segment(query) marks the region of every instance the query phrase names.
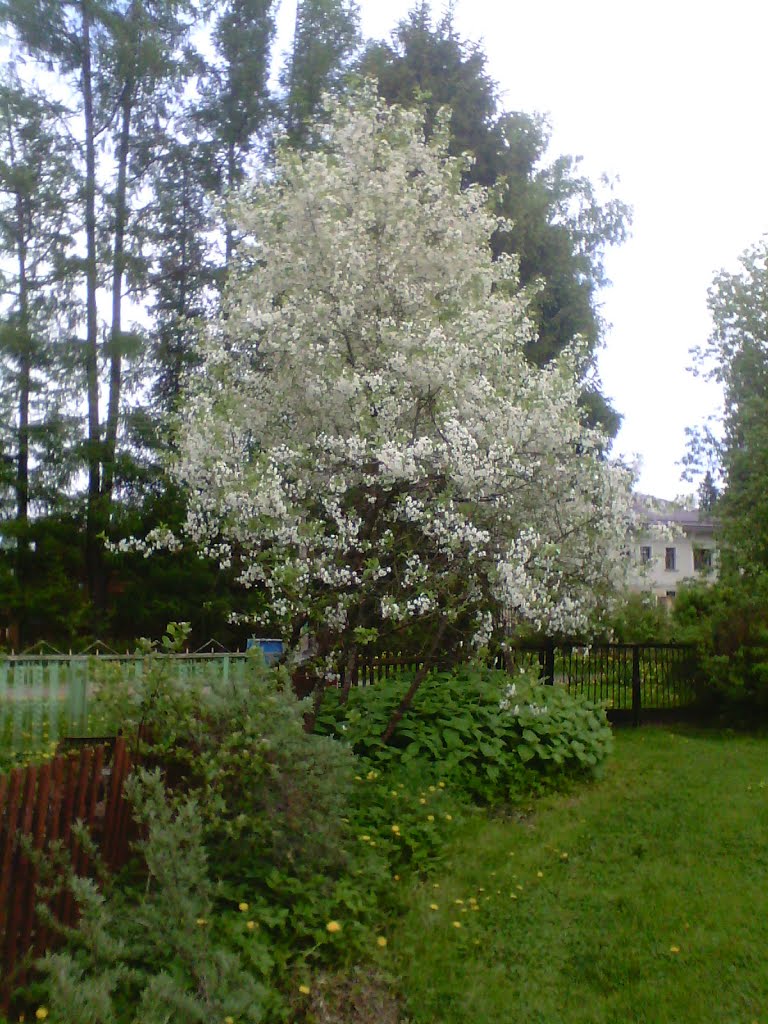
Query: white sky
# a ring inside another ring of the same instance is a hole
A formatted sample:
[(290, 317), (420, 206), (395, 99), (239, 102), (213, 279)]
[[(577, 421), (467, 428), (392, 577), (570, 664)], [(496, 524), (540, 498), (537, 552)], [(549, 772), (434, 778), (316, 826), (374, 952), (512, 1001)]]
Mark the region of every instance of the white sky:
[[(461, 37), (482, 42), (506, 109), (550, 113), (554, 129), (551, 153), (583, 155), (586, 174), (595, 179), (603, 172), (621, 178), (616, 194), (634, 207), (633, 238), (607, 256), (607, 271), (614, 285), (603, 294), (604, 313), (611, 326), (599, 363), (603, 389), (625, 418), (614, 452), (643, 458), (638, 489), (667, 499), (692, 487), (681, 482), (678, 463), (685, 450), (684, 428), (703, 421), (718, 406), (719, 392), (687, 372), (690, 348), (705, 341), (709, 330), (706, 291), (719, 268), (737, 269), (738, 254), (768, 231), (768, 189), (765, 180), (768, 134), (765, 129), (765, 43), (768, 36), (768, 6), (760, 0), (733, 0), (727, 5), (688, 0), (647, 0), (641, 5), (618, 0), (540, 0), (536, 3), (514, 3), (510, 0), (459, 0), (455, 20)], [(364, 35), (383, 39), (412, 5), (410, 0), (360, 0)], [(283, 0), (281, 22), (293, 21), (295, 0)]]

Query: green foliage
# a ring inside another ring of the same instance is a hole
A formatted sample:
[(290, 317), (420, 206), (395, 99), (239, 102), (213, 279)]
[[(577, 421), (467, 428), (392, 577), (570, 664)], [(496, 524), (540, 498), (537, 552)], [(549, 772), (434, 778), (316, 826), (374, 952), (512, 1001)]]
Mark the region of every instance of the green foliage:
[(253, 1024), (265, 1020), (266, 1009), (275, 999), (264, 979), (272, 965), (266, 942), (260, 932), (250, 932), (238, 908), (218, 906), (204, 842), (204, 823), (196, 800), (188, 796), (169, 802), (159, 772), (138, 771), (128, 783), (135, 819), (147, 834), (139, 846), (147, 870), (143, 885), (123, 886), (108, 883), (102, 892), (92, 880), (73, 876), (68, 880), (81, 912), (79, 927), (68, 932), (68, 946), (42, 960), (43, 983), (36, 990), (53, 1019), (75, 1024), (162, 1024), (174, 1018), (203, 1024), (229, 1016)]
[(291, 141), (298, 146), (306, 148), (316, 141), (311, 128), (312, 120), (320, 113), (323, 95), (338, 89), (351, 58), (359, 44), (359, 12), (356, 0), (298, 0), (291, 52), (281, 73), (280, 80), (285, 92), (284, 101), (286, 130)]
[(413, 706), (399, 724), (389, 744), (384, 744), (380, 738), (393, 712), (406, 692), (410, 679), (402, 677), (351, 692), (345, 706), (332, 690), (327, 696), (317, 724), (321, 729), (342, 738), (374, 765), (390, 771), (396, 767), (439, 778), (466, 797), (487, 802), (518, 799), (530, 791), (594, 772), (611, 749), (611, 733), (602, 709), (557, 687), (545, 687), (522, 674), (513, 684), (506, 673), (479, 668), (463, 668), (454, 674), (438, 673), (427, 677)]
[(705, 709), (744, 713), (748, 715), (768, 713), (768, 575), (760, 572), (753, 577), (728, 576), (711, 585), (691, 584), (678, 590), (673, 613), (678, 639), (695, 645), (697, 654), (693, 680), (699, 701)]
[(609, 624), (614, 640), (620, 643), (638, 643), (667, 642), (671, 640), (674, 632), (673, 623), (665, 606), (659, 604), (654, 594), (648, 593), (627, 593), (615, 609)]
[[(549, 163), (550, 125), (544, 116), (500, 109), (497, 87), (486, 71), (487, 58), (482, 47), (460, 40), (451, 6), (434, 24), (429, 2), (419, 2), (397, 26), (390, 42), (369, 44), (360, 64), (361, 71), (378, 79), (380, 93), (391, 103), (424, 108), (427, 133), (433, 129), (440, 107), (451, 108), (451, 152), (455, 155), (471, 153), (475, 161), (465, 176), (466, 183), (494, 187), (495, 210), (509, 222), (510, 229), (497, 232), (493, 240), (495, 254), (513, 254), (519, 262), (520, 282), (531, 287), (532, 313), (539, 329), (527, 355), (539, 366), (551, 361), (577, 334), (587, 340), (594, 353), (604, 330), (596, 294), (607, 282), (602, 261), (606, 248), (624, 241), (632, 214), (628, 206), (612, 196), (607, 179), (597, 186), (580, 171), (580, 158), (561, 156)], [(586, 417), (613, 435), (619, 429), (620, 417), (586, 374), (582, 402)]]
[[(224, 681), (194, 676), (181, 681), (166, 655), (185, 644), (186, 624), (172, 624), (160, 648), (144, 642), (145, 666), (141, 680), (123, 672), (104, 677), (96, 703), (104, 714), (130, 732), (140, 727), (151, 738), (141, 746), (143, 763), (161, 770), (165, 786), (164, 808), (151, 813), (159, 828), (141, 848), (142, 862), (125, 881), (124, 897), (135, 902), (147, 876), (166, 891), (154, 900), (167, 906), (195, 897), (192, 916), (206, 920), (206, 933), (239, 958), (256, 957), (248, 969), (272, 995), (273, 1013), (278, 1015), (276, 991), (290, 989), (293, 980), (320, 966), (340, 966), (371, 955), (383, 914), (397, 906), (400, 871), (423, 870), (439, 856), (454, 812), (453, 802), (436, 786), (430, 791), (402, 775), (397, 783), (360, 764), (348, 746), (304, 730), (305, 703), (296, 699), (283, 672), (267, 668), (256, 651), (243, 676)], [(183, 946), (159, 929), (163, 914), (144, 921), (148, 944), (165, 942), (170, 951), (161, 964), (175, 963)], [(183, 962), (167, 969), (176, 987), (157, 996), (169, 1002), (172, 991), (194, 996), (196, 981)], [(189, 853), (175, 849), (175, 821), (188, 818), (190, 834), (199, 831), (199, 845)], [(163, 865), (193, 856), (198, 860), (197, 875), (184, 881), (161, 872)], [(230, 991), (224, 975), (210, 984)], [(205, 906), (197, 897), (207, 893)]]

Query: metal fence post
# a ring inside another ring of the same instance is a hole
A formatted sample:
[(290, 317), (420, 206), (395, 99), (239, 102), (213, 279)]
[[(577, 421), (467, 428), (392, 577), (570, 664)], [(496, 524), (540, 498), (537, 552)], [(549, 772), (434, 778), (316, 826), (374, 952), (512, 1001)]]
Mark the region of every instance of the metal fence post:
[(547, 638), (545, 650), (544, 677), (545, 684), (550, 685), (554, 685), (555, 667), (555, 641), (551, 638)]
[(634, 726), (639, 726), (641, 717), (641, 688), (640, 665), (640, 645), (634, 644), (632, 648), (632, 718)]

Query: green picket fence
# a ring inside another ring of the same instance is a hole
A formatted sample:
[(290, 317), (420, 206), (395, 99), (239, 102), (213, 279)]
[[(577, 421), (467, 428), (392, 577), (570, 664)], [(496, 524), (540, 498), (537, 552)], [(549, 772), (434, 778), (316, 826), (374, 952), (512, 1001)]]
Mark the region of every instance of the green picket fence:
[[(97, 685), (109, 686), (109, 679), (128, 674), (138, 680), (146, 669), (146, 658), (131, 656), (57, 656), (13, 656), (0, 658), (0, 766), (26, 752), (37, 755), (52, 751), (63, 736), (102, 735), (104, 726), (93, 710), (92, 698)], [(181, 682), (236, 681), (243, 678), (247, 654), (179, 654), (167, 658), (171, 669)]]

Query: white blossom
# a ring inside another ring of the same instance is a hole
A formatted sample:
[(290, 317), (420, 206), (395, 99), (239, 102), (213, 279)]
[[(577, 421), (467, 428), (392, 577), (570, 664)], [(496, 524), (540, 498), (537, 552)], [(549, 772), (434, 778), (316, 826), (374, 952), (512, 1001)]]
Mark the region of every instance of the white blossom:
[(580, 341), (543, 369), (531, 365), (524, 354), (536, 331), (511, 258), (493, 261), (488, 240), (497, 225), (481, 188), (461, 189), (461, 161), (449, 157), (443, 127), (426, 144), (419, 114), (385, 106), (371, 86), (351, 105), (333, 106), (323, 149), (307, 155), (281, 149), (274, 174), (237, 197), (232, 212), (245, 239), (219, 315), (201, 338), (202, 367), (188, 383), (180, 421), (177, 477), (190, 494), (186, 533), (204, 552), (236, 566), (243, 585), (264, 593), (275, 629), (301, 620), (339, 635), (356, 624), (362, 608), (376, 607), (382, 624), (464, 616), (473, 619), (475, 644), (486, 644), (491, 630), (490, 602), (499, 602), (536, 628), (581, 631), (620, 575), (629, 513), (629, 473), (605, 455), (606, 441), (584, 423), (578, 404), (583, 351)]

